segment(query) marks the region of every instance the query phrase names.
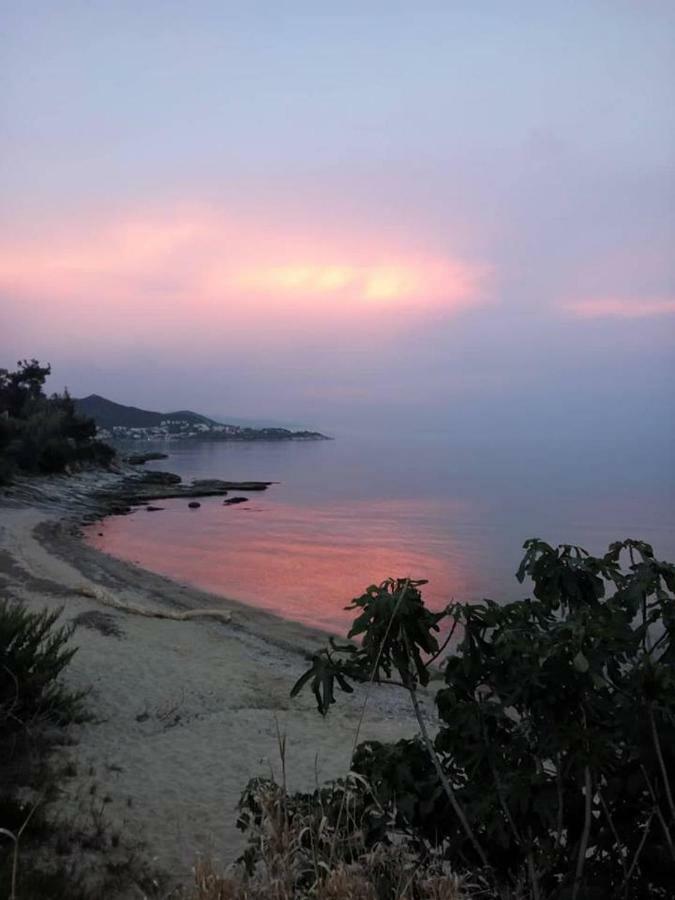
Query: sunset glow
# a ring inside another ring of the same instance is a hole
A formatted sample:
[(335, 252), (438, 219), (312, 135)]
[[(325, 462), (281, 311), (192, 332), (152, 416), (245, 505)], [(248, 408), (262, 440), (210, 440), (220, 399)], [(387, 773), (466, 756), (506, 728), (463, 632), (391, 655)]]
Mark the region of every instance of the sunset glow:
[[(142, 556), (144, 565), (158, 572), (236, 599), (243, 599), (275, 613), (283, 603), (287, 615), (313, 627), (345, 629), (354, 616), (344, 609), (346, 599), (359, 594), (364, 588), (361, 572), (367, 570), (372, 581), (380, 582), (392, 572), (430, 579), (424, 595), (431, 608), (443, 608), (449, 595), (466, 596), (477, 589), (478, 576), (471, 553), (451, 542), (441, 559), (417, 540), (415, 524), (424, 521), (425, 515), (438, 516), (446, 507), (437, 500), (373, 501), (340, 506), (296, 508), (266, 494), (245, 510), (224, 514), (221, 503), (205, 502), (201, 511), (202, 519), (210, 522), (211, 543), (203, 542), (198, 556), (189, 550), (181, 538), (191, 526), (190, 511), (183, 502), (167, 501), (166, 506), (174, 515), (165, 517), (150, 531), (143, 516), (113, 517), (87, 531), (88, 540), (105, 551), (133, 562)], [(453, 507), (459, 515), (463, 504), (457, 503)]]
[(404, 241), (383, 240), (372, 234), (324, 235), (285, 233), (208, 213), (187, 215), (174, 214), (143, 218), (137, 216), (52, 230), (22, 241), (5, 236), (0, 241), (0, 289), (20, 302), (43, 302), (46, 316), (78, 315), (90, 330), (127, 328), (129, 323), (119, 316), (124, 310), (143, 317), (154, 311), (162, 314), (164, 332), (182, 334), (189, 319), (194, 328), (212, 328), (227, 320), (228, 328), (245, 327), (263, 314), (269, 319), (300, 309), (315, 322), (347, 318), (356, 323), (359, 318), (386, 307), (417, 313), (430, 308), (450, 315), (488, 300), (486, 267), (461, 260), (424, 256), (406, 249)]
[[(622, 4), (609, 15), (602, 4), (540, 4), (521, 24), (507, 4), (443, 4), (382, 10), (370, 4), (272, 4), (274, 12), (248, 4), (237, 12), (213, 0), (197, 4), (75, 4), (43, 17), (10, 0), (4, 31), (2, 208), (0, 218), (0, 367), (33, 355), (51, 362), (57, 387), (167, 408), (177, 403), (214, 414), (356, 427), (413, 420), (481, 435), (497, 417), (501, 430), (524, 431), (507, 410), (557, 399), (559, 410), (598, 375), (626, 400), (618, 358), (630, 354), (654, 397), (665, 391), (675, 323), (673, 248), (673, 13), (662, 4)], [(601, 361), (595, 350), (606, 323), (622, 352)]]
[(239, 273), (235, 271), (232, 283), (232, 288), (270, 295), (281, 296), (288, 295), (313, 297), (348, 296), (357, 301), (384, 305), (411, 302), (421, 305), (435, 303), (457, 308), (463, 303), (467, 305), (477, 302), (477, 295), (481, 280), (481, 273), (464, 264), (453, 262), (444, 263), (434, 260), (412, 259), (398, 263), (350, 265), (340, 264), (262, 266)]

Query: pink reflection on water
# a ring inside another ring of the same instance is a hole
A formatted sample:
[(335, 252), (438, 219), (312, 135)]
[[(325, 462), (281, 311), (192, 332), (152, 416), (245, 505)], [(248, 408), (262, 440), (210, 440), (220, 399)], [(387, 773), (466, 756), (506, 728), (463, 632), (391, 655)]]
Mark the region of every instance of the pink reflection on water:
[(292, 506), (265, 494), (239, 506), (226, 507), (217, 497), (204, 501), (200, 510), (190, 510), (185, 500), (162, 501), (163, 512), (148, 513), (143, 507), (128, 517), (112, 517), (87, 529), (87, 540), (94, 546), (120, 558), (203, 589), (262, 608), (309, 625), (342, 633), (353, 617), (343, 608), (368, 585), (391, 576), (429, 579), (423, 595), (432, 608), (441, 608), (453, 597), (467, 597), (476, 561), (467, 546), (460, 546), (438, 528), (439, 517), (464, 516), (463, 504), (413, 500), (354, 502), (324, 506)]

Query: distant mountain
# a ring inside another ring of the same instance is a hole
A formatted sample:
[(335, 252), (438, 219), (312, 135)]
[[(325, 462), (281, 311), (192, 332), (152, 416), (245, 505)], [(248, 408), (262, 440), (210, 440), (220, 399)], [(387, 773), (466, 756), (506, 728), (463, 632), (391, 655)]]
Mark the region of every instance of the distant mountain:
[(99, 428), (110, 429), (118, 426), (133, 428), (147, 428), (158, 427), (164, 421), (169, 420), (191, 424), (204, 424), (212, 426), (222, 424), (200, 414), (187, 410), (164, 413), (156, 412), (116, 403), (93, 393), (85, 398), (73, 400), (78, 412), (93, 419)]
[(326, 436), (317, 432), (302, 430), (295, 431), (285, 428), (268, 426), (257, 428), (231, 423), (226, 424), (188, 410), (161, 413), (116, 403), (93, 393), (87, 397), (74, 400), (77, 412), (94, 420), (98, 428), (105, 432), (115, 432), (110, 436), (121, 440), (142, 438), (162, 439), (197, 438), (201, 440), (236, 440), (241, 441), (262, 440), (267, 441), (290, 440), (327, 440)]

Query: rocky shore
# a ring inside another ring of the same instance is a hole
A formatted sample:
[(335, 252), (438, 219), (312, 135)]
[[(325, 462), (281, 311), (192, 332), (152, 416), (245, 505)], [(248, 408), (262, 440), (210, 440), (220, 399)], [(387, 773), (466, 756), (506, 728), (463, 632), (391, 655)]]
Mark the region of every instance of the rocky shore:
[(107, 471), (93, 470), (73, 476), (65, 475), (46, 478), (18, 478), (0, 494), (0, 504), (6, 507), (33, 505), (46, 511), (60, 512), (69, 519), (90, 522), (108, 515), (129, 513), (133, 507), (157, 501), (176, 498), (202, 498), (212, 496), (224, 496), (233, 491), (258, 492), (267, 490), (274, 482), (246, 481), (232, 481), (217, 479), (202, 479), (184, 483), (179, 475), (170, 472), (138, 470), (136, 462), (117, 466)]
[[(364, 698), (359, 693), (345, 698), (325, 721), (317, 714), (309, 694), (290, 701), (289, 692), (312, 651), (323, 644), (326, 635), (251, 607), (180, 584), (97, 551), (81, 541), (81, 525), (108, 514), (169, 497), (194, 497), (266, 489), (270, 482), (193, 482), (189, 484), (124, 466), (116, 470), (20, 481), (0, 495), (0, 592), (33, 608), (63, 608), (62, 619), (76, 626), (73, 640), (79, 648), (67, 673), (72, 686), (87, 691), (93, 721), (72, 729), (72, 744), (60, 750), (69, 774), (54, 815), (90, 817), (93, 797), (106, 798), (101, 814), (109, 825), (138, 844), (173, 885), (188, 882), (197, 855), (211, 855), (219, 866), (233, 861), (242, 849), (242, 836), (235, 826), (235, 806), (249, 777), (280, 771), (276, 727), (287, 736), (287, 778), (292, 789), (311, 789), (317, 780), (345, 775)], [(394, 688), (382, 687), (371, 697), (359, 739), (392, 740), (415, 732), (415, 725), (404, 698)], [(153, 615), (166, 611), (199, 612), (197, 618)], [(228, 616), (203, 614), (211, 609), (227, 612)]]
[(97, 492), (94, 498), (98, 505), (98, 513), (92, 514), (97, 519), (101, 510), (108, 514), (127, 514), (134, 506), (145, 505), (157, 501), (178, 498), (194, 499), (215, 496), (225, 496), (232, 491), (258, 492), (266, 490), (273, 482), (244, 481), (240, 482), (212, 479), (194, 480), (187, 484), (182, 483), (180, 476), (167, 472), (151, 471), (126, 476), (110, 490), (103, 489)]

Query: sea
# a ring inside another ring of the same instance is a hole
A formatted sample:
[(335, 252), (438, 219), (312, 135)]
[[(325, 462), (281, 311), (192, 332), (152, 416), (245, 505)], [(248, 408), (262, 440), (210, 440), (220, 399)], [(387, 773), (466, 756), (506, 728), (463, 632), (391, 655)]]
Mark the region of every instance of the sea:
[(89, 542), (110, 554), (186, 583), (333, 633), (344, 634), (354, 614), (345, 607), (369, 585), (391, 577), (427, 579), (423, 594), (430, 607), (438, 610), (453, 600), (477, 602), (485, 597), (506, 602), (527, 596), (530, 587), (515, 580), (524, 541), (535, 536), (554, 544), (573, 542), (598, 555), (614, 540), (630, 537), (649, 541), (660, 558), (675, 560), (675, 482), (668, 454), (645, 455), (640, 447), (548, 446), (527, 443), (469, 446), (446, 435), (398, 434), (344, 434), (327, 441), (240, 442), (178, 441), (161, 444), (144, 443), (133, 449), (167, 451), (169, 458), (146, 467), (171, 471), (183, 477), (273, 481), (267, 491), (258, 493), (232, 492), (249, 499), (237, 505), (224, 505), (222, 497), (204, 498), (199, 509), (190, 509), (186, 499), (157, 502), (162, 511), (150, 512), (141, 506), (128, 516), (112, 516), (88, 529)]

